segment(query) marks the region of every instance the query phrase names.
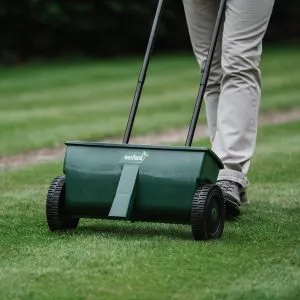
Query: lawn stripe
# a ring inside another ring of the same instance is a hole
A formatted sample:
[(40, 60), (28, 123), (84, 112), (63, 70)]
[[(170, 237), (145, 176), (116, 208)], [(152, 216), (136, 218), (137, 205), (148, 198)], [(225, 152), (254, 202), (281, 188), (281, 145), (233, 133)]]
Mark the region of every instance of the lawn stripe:
[[(0, 68), (0, 155), (16, 154), (31, 150), (62, 145), (66, 139), (100, 139), (119, 136), (122, 132), (126, 123), (141, 63), (141, 58), (74, 62), (35, 63), (15, 68)], [(199, 69), (192, 53), (183, 55), (155, 56), (151, 62), (135, 128), (135, 134), (143, 134), (158, 131), (164, 131), (169, 128), (183, 126), (188, 124), (192, 111), (199, 84)], [(286, 49), (278, 51), (271, 49), (266, 49), (262, 62), (262, 73), (263, 95), (261, 103), (261, 111), (265, 113), (278, 109), (290, 109), (299, 107), (299, 80), (300, 76), (299, 53), (297, 49)], [(205, 119), (202, 111), (201, 122)], [(109, 128), (105, 129), (107, 123)]]

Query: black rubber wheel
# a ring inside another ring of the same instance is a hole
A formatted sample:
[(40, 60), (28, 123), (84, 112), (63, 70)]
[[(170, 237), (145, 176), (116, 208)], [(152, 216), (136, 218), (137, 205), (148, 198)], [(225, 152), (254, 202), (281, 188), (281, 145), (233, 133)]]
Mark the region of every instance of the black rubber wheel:
[(51, 231), (62, 231), (69, 230), (77, 228), (79, 222), (79, 218), (73, 218), (66, 214), (65, 209), (65, 176), (59, 176), (54, 178), (48, 190), (47, 198), (46, 203), (46, 215), (48, 226)]
[(204, 240), (217, 239), (221, 237), (223, 232), (225, 220), (225, 204), (223, 195), (221, 189), (217, 185), (211, 184), (207, 184), (199, 187), (196, 192), (193, 199), (191, 213), (191, 222), (192, 232), (195, 240)]

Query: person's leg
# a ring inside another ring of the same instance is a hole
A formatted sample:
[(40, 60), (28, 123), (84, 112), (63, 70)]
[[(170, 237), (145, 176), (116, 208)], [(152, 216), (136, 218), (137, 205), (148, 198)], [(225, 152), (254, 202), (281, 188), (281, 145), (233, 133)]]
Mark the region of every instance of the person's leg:
[[(222, 67), (223, 75), (218, 108), (217, 129), (216, 136), (213, 143), (213, 150), (220, 158), (225, 165), (225, 169), (221, 170), (218, 178), (225, 193), (225, 199), (229, 204), (230, 213), (237, 215), (239, 212), (240, 196), (237, 192), (248, 187), (247, 175), (256, 144), (257, 124), (261, 93), (260, 71), (259, 67), (262, 50), (262, 41), (266, 31), (273, 8), (274, 0), (228, 0), (226, 9), (222, 45)], [(237, 188), (229, 184), (232, 182), (238, 183)]]
[[(193, 50), (202, 72), (204, 69), (209, 48), (211, 41), (219, 5), (219, 0), (183, 0), (183, 3)], [(222, 77), (221, 62), (221, 38), (219, 38), (214, 57), (205, 96), (205, 101), (207, 120), (211, 141), (213, 142), (216, 133), (217, 117), (218, 104), (220, 92), (220, 86)]]

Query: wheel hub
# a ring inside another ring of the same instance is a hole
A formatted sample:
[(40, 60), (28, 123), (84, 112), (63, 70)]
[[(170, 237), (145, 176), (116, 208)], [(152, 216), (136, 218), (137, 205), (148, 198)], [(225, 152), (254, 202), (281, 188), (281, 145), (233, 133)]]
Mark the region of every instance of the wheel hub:
[(214, 234), (218, 230), (220, 222), (219, 210), (217, 201), (214, 199), (211, 204), (209, 217), (210, 231)]

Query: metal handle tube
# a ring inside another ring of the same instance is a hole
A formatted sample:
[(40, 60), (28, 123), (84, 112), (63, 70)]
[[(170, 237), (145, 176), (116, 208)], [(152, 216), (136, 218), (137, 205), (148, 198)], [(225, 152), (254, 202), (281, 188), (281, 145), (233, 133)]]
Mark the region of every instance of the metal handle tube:
[(204, 96), (208, 81), (213, 58), (220, 30), (222, 18), (225, 11), (226, 4), (226, 0), (221, 0), (216, 22), (207, 59), (200, 86), (192, 118), (189, 129), (185, 146), (191, 146), (193, 141), (194, 136), (198, 120), (200, 111), (203, 101)]
[(140, 73), (135, 93), (128, 120), (125, 132), (123, 139), (123, 144), (128, 144), (130, 139), (131, 134), (135, 118), (139, 103), (142, 91), (146, 77), (150, 58), (153, 48), (155, 40), (159, 22), (162, 12), (163, 4), (164, 0), (159, 0), (155, 16), (153, 23), (151, 32), (148, 43), (144, 60)]

